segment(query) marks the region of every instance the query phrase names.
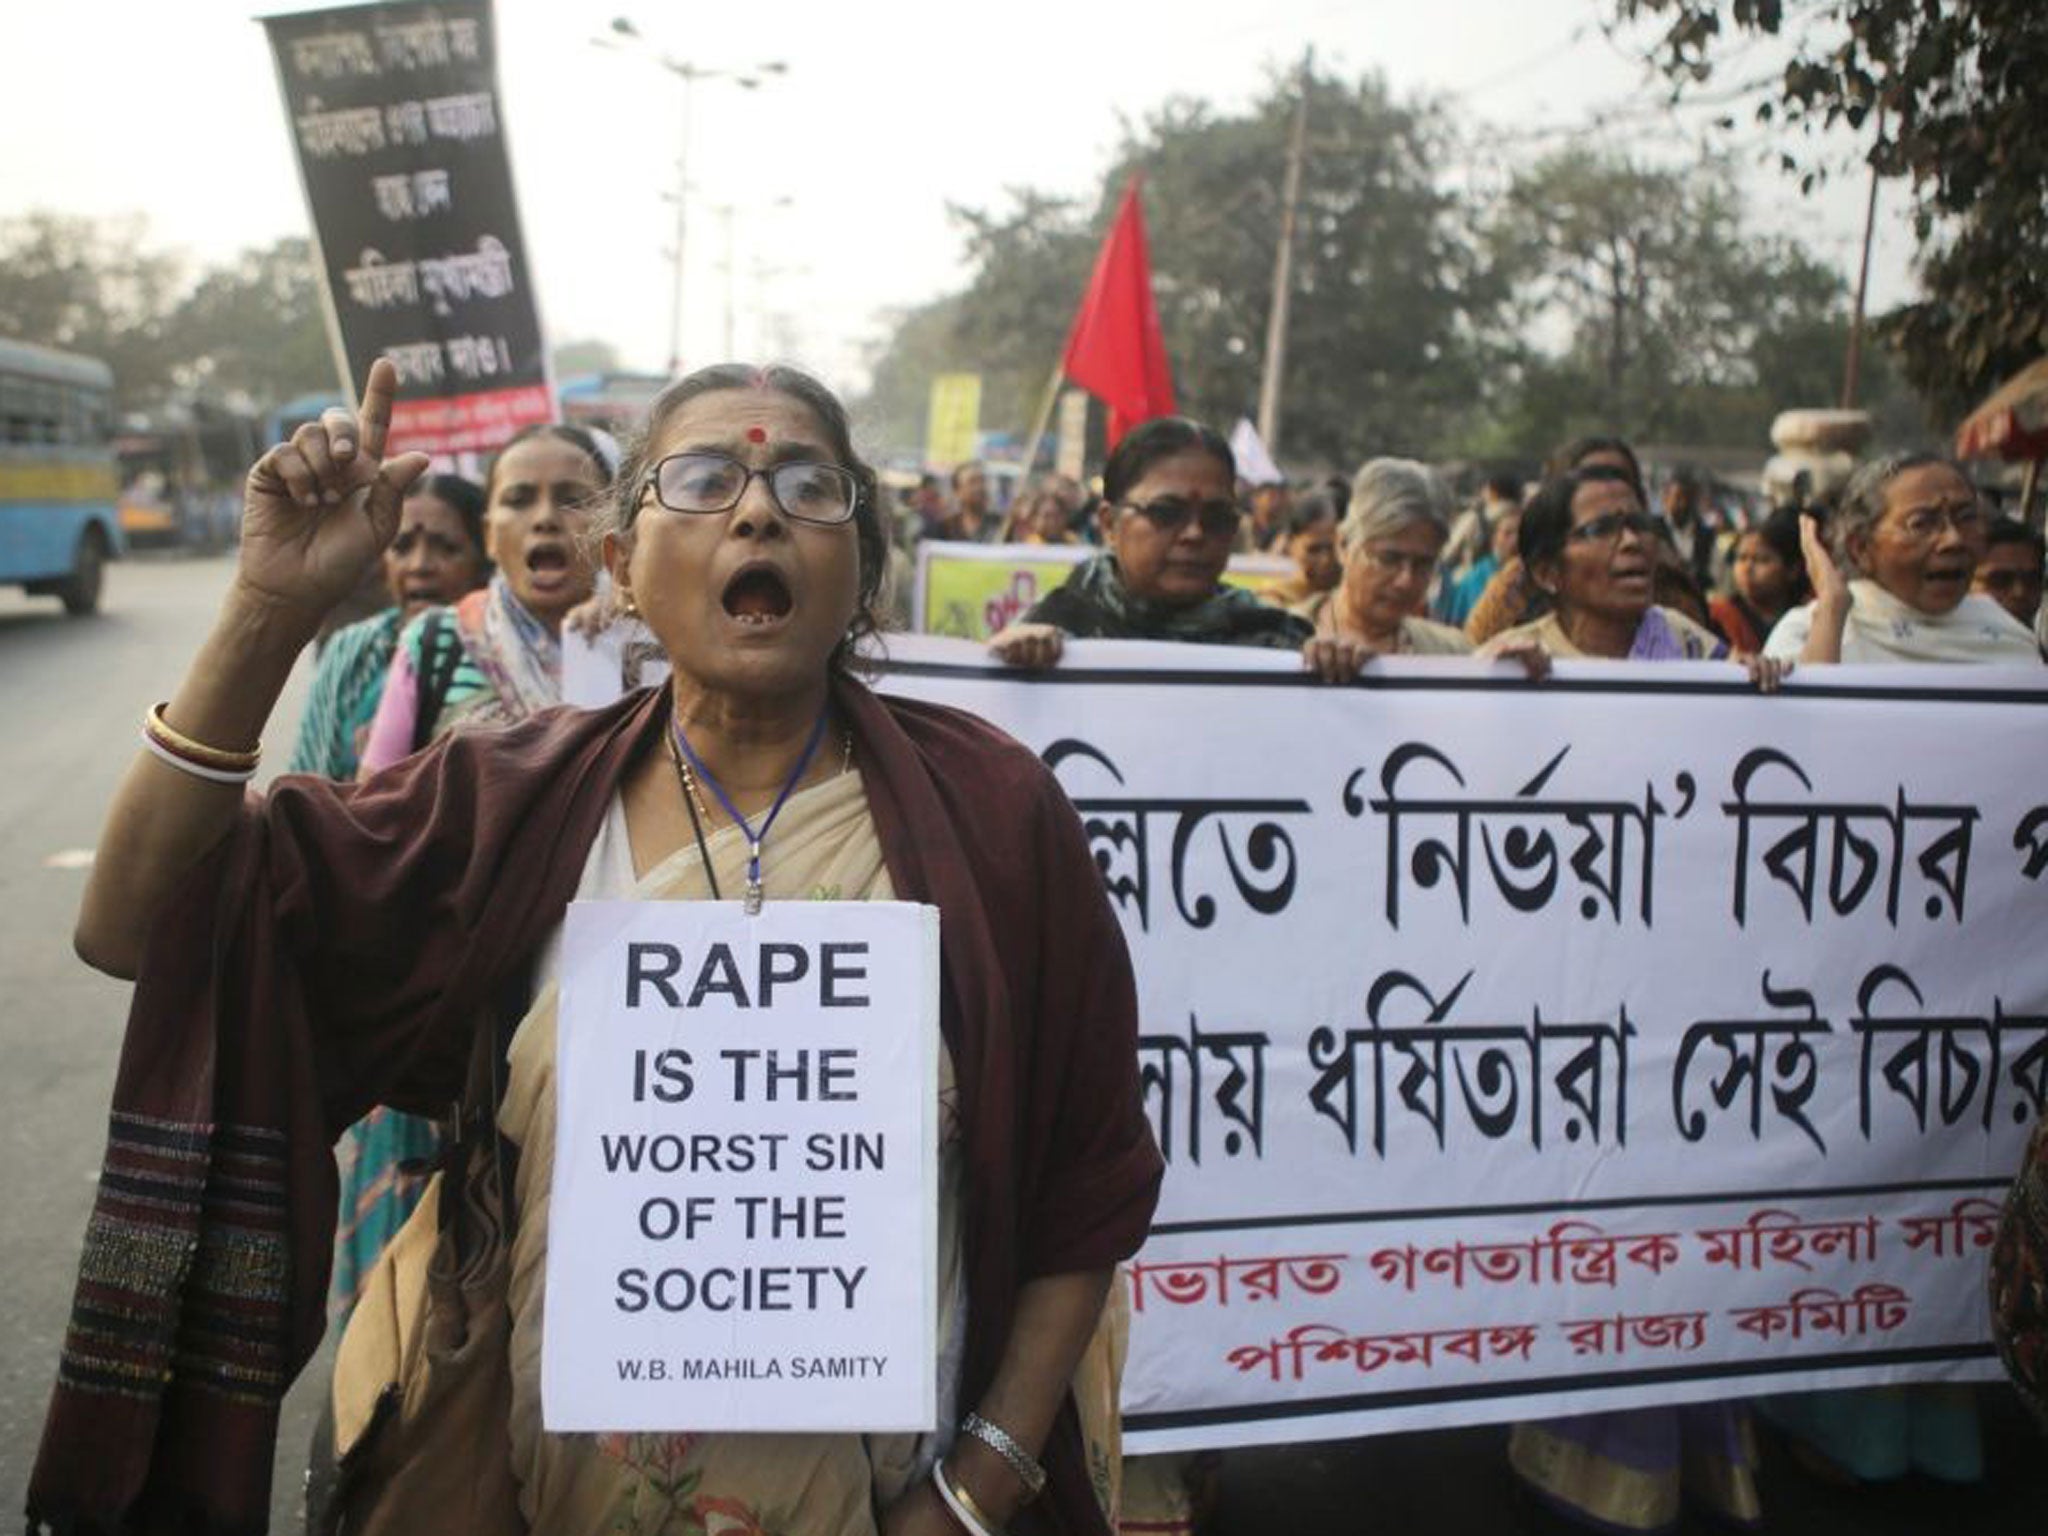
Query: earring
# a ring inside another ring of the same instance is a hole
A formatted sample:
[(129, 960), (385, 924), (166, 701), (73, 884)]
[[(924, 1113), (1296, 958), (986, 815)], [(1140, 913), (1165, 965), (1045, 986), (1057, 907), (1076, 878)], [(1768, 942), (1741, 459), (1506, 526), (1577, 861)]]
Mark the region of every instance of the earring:
[(621, 616), (629, 618), (636, 618), (640, 615), (633, 598), (629, 594), (621, 603), (619, 610)]

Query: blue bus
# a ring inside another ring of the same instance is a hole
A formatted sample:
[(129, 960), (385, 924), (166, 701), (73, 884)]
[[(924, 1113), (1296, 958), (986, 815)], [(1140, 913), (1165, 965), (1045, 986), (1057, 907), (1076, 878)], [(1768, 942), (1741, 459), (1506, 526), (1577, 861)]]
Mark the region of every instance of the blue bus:
[(99, 605), (106, 562), (124, 551), (116, 504), (117, 476), (112, 444), (113, 375), (104, 362), (16, 341), (0, 340), (0, 583), (17, 584), (33, 595), (57, 595), (71, 615), (91, 614)]

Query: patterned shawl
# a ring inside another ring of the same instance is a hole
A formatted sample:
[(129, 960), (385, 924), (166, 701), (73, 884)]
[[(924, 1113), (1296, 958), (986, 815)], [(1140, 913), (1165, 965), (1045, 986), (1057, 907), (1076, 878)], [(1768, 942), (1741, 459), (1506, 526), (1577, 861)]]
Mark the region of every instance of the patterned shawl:
[(321, 650), (309, 697), (288, 769), (338, 779), (355, 777), (361, 743), (379, 704), (400, 628), (401, 610), (395, 607), (333, 633)]

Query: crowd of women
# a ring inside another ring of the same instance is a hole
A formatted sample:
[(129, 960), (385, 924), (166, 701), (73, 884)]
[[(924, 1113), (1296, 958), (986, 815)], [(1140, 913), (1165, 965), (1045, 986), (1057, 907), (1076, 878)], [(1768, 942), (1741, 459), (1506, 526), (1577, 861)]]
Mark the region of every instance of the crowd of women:
[[(2041, 609), (2043, 536), (2023, 522), (1987, 514), (1963, 467), (1937, 454), (1896, 455), (1865, 466), (1835, 506), (1784, 506), (1697, 540), (1698, 559), (1652, 506), (1642, 467), (1625, 441), (1591, 437), (1564, 446), (1525, 499), (1516, 480), (1489, 479), (1480, 506), (1458, 514), (1445, 481), (1426, 464), (1384, 457), (1366, 462), (1351, 481), (1305, 493), (1259, 542), (1225, 486), (1234, 471), (1227, 443), (1189, 421), (1147, 423), (1110, 460), (1091, 532), (1104, 547), (995, 642), (998, 655), (1029, 665), (1058, 656), (1057, 636), (1200, 639), (1216, 644), (1304, 645), (1311, 669), (1341, 678), (1373, 655), (1531, 654), (1570, 658), (2040, 661), (2041, 638), (2022, 646)], [(1257, 594), (1308, 628), (1252, 615), (1250, 589), (1225, 584), (1226, 562), (1247, 547), (1285, 554), (1296, 569)], [(1894, 497), (1919, 509), (1969, 501), (1961, 523), (1910, 512), (1884, 518)], [(1179, 460), (1193, 479), (1168, 469), (1141, 485), (1137, 471)], [(1205, 494), (1214, 513), (1202, 522), (1190, 511)], [(1726, 579), (1712, 589), (1700, 577), (1719, 565)]]
[[(140, 752), (116, 794), (77, 926), (82, 957), (138, 984), (102, 1178), (29, 1505), (60, 1531), (262, 1529), (278, 1400), (333, 1316), (345, 1329), (332, 1399), (336, 1475), (321, 1516), (331, 1530), (948, 1532), (1172, 1530), (1198, 1518), (1200, 1465), (1121, 1456), (1115, 1402), (1126, 1320), (1113, 1272), (1144, 1240), (1163, 1169), (1137, 1093), (1135, 993), (1122, 941), (1076, 817), (1042, 763), (970, 716), (872, 694), (856, 677), (858, 643), (879, 624), (891, 521), (838, 400), (793, 369), (707, 368), (670, 386), (625, 454), (569, 426), (534, 428), (499, 451), (481, 488), (384, 449), (396, 376), (378, 363), (357, 411), (329, 411), (251, 469), (238, 568), (211, 634), (168, 700), (145, 715)], [(550, 1434), (541, 1427), (540, 1368), (554, 1119), (557, 934), (571, 899), (713, 900), (745, 888), (771, 899), (920, 900), (942, 909), (938, 1430), (925, 1435)], [(1777, 513), (1734, 540), (1730, 591), (1701, 593), (1622, 442), (1576, 443), (1526, 499), (1506, 497), (1447, 578), (1451, 497), (1425, 465), (1374, 458), (1345, 486), (1301, 500), (1276, 529), (1299, 570), (1272, 602), (1224, 582), (1245, 521), (1229, 445), (1200, 423), (1168, 418), (1138, 425), (1111, 452), (1093, 515), (1098, 548), (991, 648), (1014, 666), (1054, 667), (1069, 636), (1285, 647), (1333, 684), (1384, 654), (1508, 657), (1539, 679), (1555, 657), (1739, 662), (1766, 689), (1793, 663), (2042, 660), (2030, 628), (1974, 586), (1994, 548), (1974, 487), (1954, 463), (1920, 454), (1866, 467), (1828, 518)], [(1739, 1523), (1758, 1520), (1750, 1409), (1737, 1403), (1518, 1425), (1511, 1463), (1533, 1492), (1570, 1517), (1632, 1531), (1670, 1525), (1685, 1490)], [(1837, 1475), (1973, 1477), (1980, 1469), (1967, 1395), (1912, 1391), (1807, 1398), (1766, 1408)], [(671, 681), (597, 711), (559, 710), (562, 629), (604, 571), (612, 609), (640, 619), (670, 662)], [(254, 794), (260, 738), (297, 656), (368, 563), (381, 558), (392, 606), (326, 640), (289, 775)], [(2016, 1197), (2001, 1305), (2021, 1374), (2042, 1366), (2042, 1200)], [(1078, 499), (1053, 485), (1011, 520), (1028, 537), (1063, 537)], [(1999, 567), (2039, 599), (2039, 541)]]

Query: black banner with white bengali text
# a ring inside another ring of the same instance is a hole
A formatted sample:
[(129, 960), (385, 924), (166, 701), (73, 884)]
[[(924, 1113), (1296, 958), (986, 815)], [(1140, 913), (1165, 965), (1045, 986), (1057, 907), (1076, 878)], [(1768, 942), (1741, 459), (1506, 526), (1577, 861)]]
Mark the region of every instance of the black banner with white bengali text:
[(436, 0), (432, 3), (369, 5), (265, 18), (351, 390), (359, 386), (376, 356), (391, 357), (401, 378), (389, 446), (449, 457), (489, 452), (524, 426), (553, 419), (554, 403), (532, 275), (520, 229), (496, 75), (493, 15), (487, 0)]

